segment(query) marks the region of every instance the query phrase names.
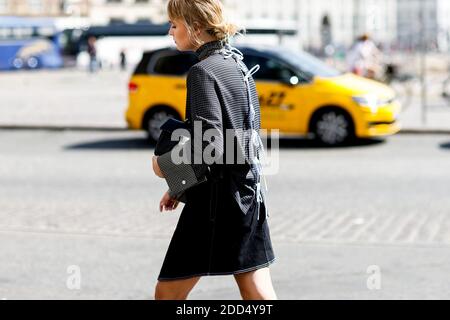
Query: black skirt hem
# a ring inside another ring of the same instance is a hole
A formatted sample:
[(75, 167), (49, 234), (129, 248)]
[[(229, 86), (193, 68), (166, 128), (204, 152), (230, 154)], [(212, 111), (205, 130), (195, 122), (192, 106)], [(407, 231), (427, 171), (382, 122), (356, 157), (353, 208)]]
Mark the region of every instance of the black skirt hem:
[(194, 277), (207, 276), (217, 276), (230, 275), (234, 275), (253, 271), (259, 269), (267, 267), (272, 264), (276, 261), (276, 258), (273, 259), (263, 264), (256, 266), (248, 268), (235, 271), (216, 273), (211, 272), (195, 274), (178, 277), (158, 277), (158, 281), (169, 281), (187, 279)]

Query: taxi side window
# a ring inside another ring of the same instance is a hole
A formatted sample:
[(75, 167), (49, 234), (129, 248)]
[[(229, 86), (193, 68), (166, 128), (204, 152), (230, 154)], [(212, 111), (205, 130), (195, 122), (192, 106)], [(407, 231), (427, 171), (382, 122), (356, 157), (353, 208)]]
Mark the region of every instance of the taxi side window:
[(260, 65), (260, 70), (254, 75), (254, 79), (257, 80), (285, 81), (296, 75), (292, 70), (283, 65), (279, 62), (277, 60), (260, 56), (250, 55), (244, 55), (244, 61), (249, 69), (258, 64)]
[(198, 62), (196, 56), (192, 54), (184, 53), (169, 53), (162, 56), (158, 58), (155, 64), (152, 69), (152, 73), (156, 74), (173, 75), (182, 75), (186, 74), (193, 65)]

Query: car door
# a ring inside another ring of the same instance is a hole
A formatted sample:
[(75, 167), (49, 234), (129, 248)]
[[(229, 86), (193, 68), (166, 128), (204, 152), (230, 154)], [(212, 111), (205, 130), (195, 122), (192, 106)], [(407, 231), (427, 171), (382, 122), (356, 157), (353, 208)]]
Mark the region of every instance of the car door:
[(298, 107), (299, 98), (298, 84), (302, 81), (294, 70), (288, 66), (280, 59), (262, 54), (246, 53), (244, 56), (244, 61), (248, 68), (252, 68), (256, 64), (260, 65), (260, 69), (254, 76), (259, 96), (261, 111), (261, 127), (264, 129), (279, 129), (281, 132), (290, 133), (298, 131)]

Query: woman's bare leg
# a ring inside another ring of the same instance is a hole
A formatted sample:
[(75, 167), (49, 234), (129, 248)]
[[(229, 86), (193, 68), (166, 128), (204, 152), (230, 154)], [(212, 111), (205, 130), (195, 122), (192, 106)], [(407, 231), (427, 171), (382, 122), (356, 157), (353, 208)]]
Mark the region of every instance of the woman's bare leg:
[(190, 292), (200, 279), (202, 277), (195, 277), (187, 279), (179, 280), (162, 281), (158, 281), (155, 290), (155, 300), (186, 300)]
[(241, 295), (244, 300), (277, 300), (277, 297), (273, 287), (269, 268), (267, 267), (253, 271), (234, 275), (236, 281), (238, 285)]

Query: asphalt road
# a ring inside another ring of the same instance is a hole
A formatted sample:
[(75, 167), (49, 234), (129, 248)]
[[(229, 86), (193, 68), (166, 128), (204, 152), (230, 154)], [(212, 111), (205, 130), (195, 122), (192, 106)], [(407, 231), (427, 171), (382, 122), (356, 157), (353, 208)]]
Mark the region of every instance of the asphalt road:
[[(306, 140), (281, 140), (279, 173), (268, 177), (269, 191), (270, 226), (277, 261), (272, 267), (272, 277), (280, 299), (450, 299), (450, 196), (450, 135), (413, 135), (403, 134), (384, 140), (363, 141), (350, 147), (329, 149), (317, 148)], [(175, 212), (161, 214), (158, 210), (159, 199), (166, 189), (165, 182), (152, 175), (151, 162), (152, 151), (141, 132), (52, 131), (0, 130), (0, 299), (152, 299), (156, 278), (182, 207)], [(191, 295), (191, 299), (240, 299), (232, 277), (209, 277), (202, 279)], [(379, 270), (378, 287), (367, 286), (374, 270)], [(75, 273), (80, 276), (80, 287), (71, 285)]]

